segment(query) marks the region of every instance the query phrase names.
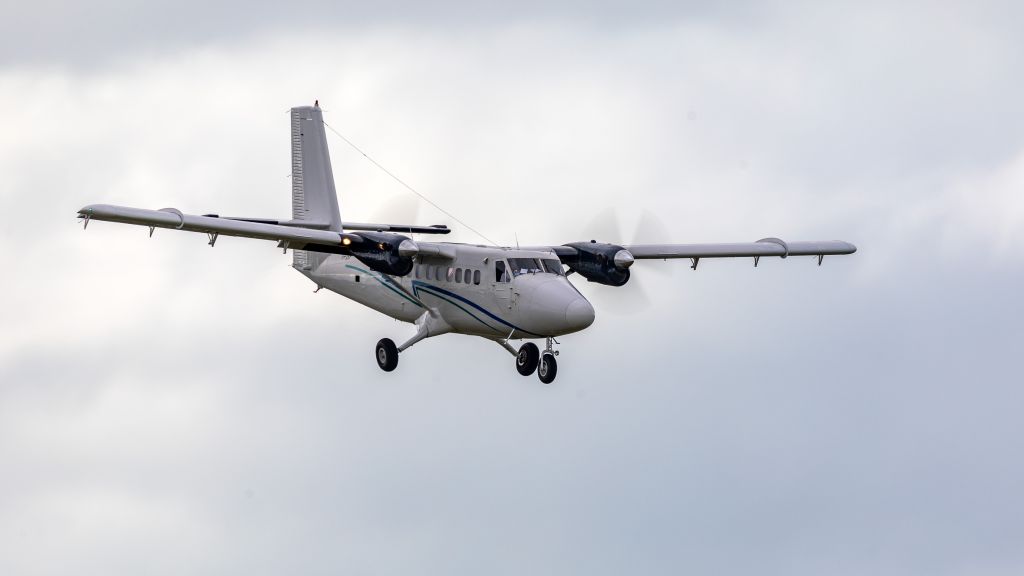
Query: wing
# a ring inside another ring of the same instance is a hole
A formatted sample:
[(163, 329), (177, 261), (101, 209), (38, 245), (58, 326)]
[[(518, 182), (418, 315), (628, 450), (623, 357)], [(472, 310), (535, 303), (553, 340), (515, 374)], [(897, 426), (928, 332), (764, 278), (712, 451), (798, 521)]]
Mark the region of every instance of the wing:
[[(358, 232), (329, 230), (321, 228), (303, 227), (301, 221), (283, 221), (222, 218), (215, 215), (190, 215), (173, 208), (154, 210), (98, 204), (84, 207), (78, 212), (87, 227), (90, 220), (108, 221), (150, 227), (150, 236), (156, 228), (173, 229), (207, 234), (210, 246), (214, 245), (220, 235), (276, 241), (281, 248), (314, 252), (353, 255), (373, 269), (386, 274), (405, 275), (412, 266), (412, 256), (421, 255), (444, 259), (454, 259), (454, 250), (450, 245), (417, 242), (394, 232), (399, 231), (416, 231), (420, 227), (411, 226), (357, 225)], [(373, 231), (362, 231), (372, 227)]]
[(685, 258), (696, 260), (703, 258), (718, 258), (751, 257), (757, 259), (763, 256), (775, 256), (783, 258), (790, 256), (817, 256), (821, 258), (826, 255), (844, 255), (856, 252), (856, 247), (852, 244), (842, 241), (802, 241), (786, 242), (777, 238), (765, 238), (755, 242), (743, 243), (668, 244), (628, 245), (623, 247), (635, 259), (658, 259)]
[[(85, 220), (98, 220), (140, 225), (152, 228), (167, 228), (218, 235), (245, 237), (279, 241), (297, 249), (303, 244), (314, 243), (339, 244), (346, 236), (353, 242), (359, 235), (328, 230), (323, 226), (311, 226), (300, 220), (281, 221), (269, 219), (239, 218), (221, 217), (215, 214), (189, 215), (173, 208), (153, 210), (97, 204), (84, 207), (77, 213)], [(445, 225), (420, 226), (410, 225), (343, 222), (342, 226), (345, 231), (357, 231), (429, 234), (447, 234), (451, 230)]]
[(287, 225), (272, 221), (255, 221), (220, 218), (214, 215), (197, 216), (185, 214), (174, 208), (152, 210), (110, 205), (95, 204), (83, 207), (78, 213), (87, 226), (90, 220), (106, 221), (146, 226), (152, 230), (156, 228), (174, 229), (209, 234), (211, 246), (220, 235), (277, 241), (287, 248), (305, 249), (307, 245), (342, 247), (347, 236), (349, 244), (359, 239), (356, 235), (326, 230)]
[(683, 258), (691, 260), (691, 268), (696, 269), (701, 258), (718, 258), (751, 257), (756, 267), (761, 257), (817, 256), (819, 266), (824, 256), (852, 254), (856, 251), (855, 245), (842, 241), (806, 241), (786, 242), (777, 238), (766, 238), (750, 243), (617, 245), (593, 241), (572, 243), (559, 246), (544, 246), (535, 249), (552, 252), (573, 272), (578, 273), (589, 281), (614, 286), (622, 286), (629, 280), (631, 267), (637, 259), (672, 259)]

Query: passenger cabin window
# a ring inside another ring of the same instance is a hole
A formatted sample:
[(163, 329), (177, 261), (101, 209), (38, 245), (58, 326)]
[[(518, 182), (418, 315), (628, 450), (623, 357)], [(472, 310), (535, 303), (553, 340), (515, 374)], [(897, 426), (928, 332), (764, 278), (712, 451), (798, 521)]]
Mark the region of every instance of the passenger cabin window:
[(495, 281), (501, 283), (505, 283), (510, 282), (511, 279), (507, 270), (505, 260), (495, 260)]
[(463, 275), (463, 269), (461, 268), (457, 268), (455, 272), (455, 282), (458, 283), (462, 283)]
[(564, 276), (564, 270), (560, 261), (561, 260), (549, 259), (545, 259), (541, 261), (546, 272), (556, 274), (560, 276)]
[(473, 284), (475, 285), (479, 285), (481, 280), (481, 274), (480, 270), (474, 270), (473, 273)]
[(531, 258), (509, 258), (509, 262), (513, 276), (519, 276), (525, 274), (534, 274), (543, 272), (543, 271), (538, 260)]

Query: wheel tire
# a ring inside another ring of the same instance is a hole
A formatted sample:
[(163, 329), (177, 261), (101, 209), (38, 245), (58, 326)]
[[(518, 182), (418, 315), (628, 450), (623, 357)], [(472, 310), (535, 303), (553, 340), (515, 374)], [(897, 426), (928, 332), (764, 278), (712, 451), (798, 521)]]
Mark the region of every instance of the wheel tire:
[(544, 354), (540, 360), (537, 372), (540, 380), (545, 384), (549, 384), (553, 382), (557, 373), (557, 363), (554, 356), (551, 354)]
[(533, 342), (527, 342), (521, 346), (516, 358), (516, 367), (518, 372), (524, 376), (528, 376), (534, 373), (537, 369), (539, 363), (540, 353), (538, 347)]
[(387, 372), (393, 371), (397, 367), (399, 354), (395, 344), (391, 339), (385, 338), (379, 341), (376, 346), (375, 353), (376, 359), (378, 364), (381, 369)]

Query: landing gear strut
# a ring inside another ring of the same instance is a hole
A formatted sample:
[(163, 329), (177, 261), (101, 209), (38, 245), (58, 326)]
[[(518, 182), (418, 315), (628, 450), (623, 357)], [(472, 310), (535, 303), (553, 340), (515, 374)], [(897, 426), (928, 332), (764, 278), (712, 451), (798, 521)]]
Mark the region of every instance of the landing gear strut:
[(397, 367), (399, 353), (403, 352), (415, 344), (426, 338), (450, 332), (452, 329), (434, 309), (428, 309), (416, 320), (417, 332), (409, 339), (400, 345), (396, 345), (391, 339), (383, 338), (377, 344), (375, 351), (375, 357), (380, 368), (387, 372), (393, 371)]

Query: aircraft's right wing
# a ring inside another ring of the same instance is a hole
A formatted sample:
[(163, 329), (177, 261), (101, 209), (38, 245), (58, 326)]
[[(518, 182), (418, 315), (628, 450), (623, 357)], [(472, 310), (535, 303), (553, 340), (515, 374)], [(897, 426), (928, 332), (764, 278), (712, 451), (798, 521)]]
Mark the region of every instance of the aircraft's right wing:
[(222, 218), (211, 216), (187, 215), (174, 208), (155, 210), (100, 204), (84, 206), (79, 212), (87, 226), (90, 219), (146, 226), (151, 229), (160, 228), (206, 233), (212, 246), (219, 235), (278, 241), (284, 248), (305, 249), (317, 251), (316, 247), (324, 247), (329, 252), (362, 240), (358, 235), (326, 230)]
[[(300, 226), (301, 221), (280, 222), (264, 220), (223, 218), (213, 215), (190, 215), (173, 208), (154, 210), (99, 204), (84, 206), (78, 213), (87, 227), (90, 220), (108, 221), (149, 227), (151, 236), (155, 228), (173, 229), (207, 234), (211, 247), (221, 235), (277, 241), (280, 248), (314, 252), (351, 255), (357, 257), (368, 266), (382, 273), (404, 275), (411, 269), (413, 255), (451, 260), (455, 258), (455, 250), (451, 245), (427, 242), (418, 242), (395, 233), (395, 230), (417, 232), (417, 226), (394, 225), (385, 231), (380, 224), (353, 225), (359, 232), (338, 231)], [(441, 234), (439, 227), (424, 227)]]

